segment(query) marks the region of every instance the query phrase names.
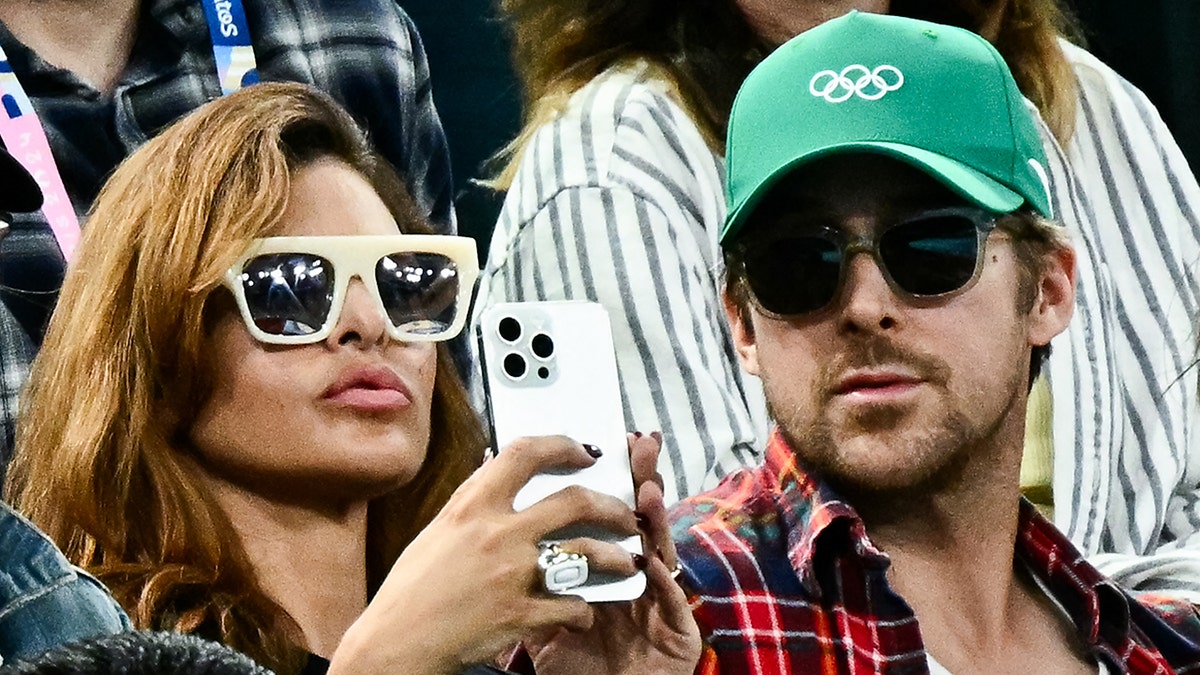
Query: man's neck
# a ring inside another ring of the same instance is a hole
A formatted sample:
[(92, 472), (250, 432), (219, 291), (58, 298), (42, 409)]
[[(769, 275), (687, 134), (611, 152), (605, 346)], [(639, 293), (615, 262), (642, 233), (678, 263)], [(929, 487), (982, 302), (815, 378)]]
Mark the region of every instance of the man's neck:
[(141, 0), (4, 0), (0, 5), (0, 19), (14, 36), (50, 64), (70, 71), (102, 93), (111, 92), (127, 65), (136, 36)]
[(1080, 653), (1080, 644), (1068, 621), (1031, 579), (1013, 566), (1019, 526), (1019, 473), (1024, 425), (1022, 419), (1005, 423), (995, 437), (969, 454), (970, 460), (946, 486), (876, 499), (857, 494), (848, 498), (857, 510), (874, 545), (888, 554), (891, 564), (888, 573), (889, 586), (915, 611), (928, 652), (956, 675), (978, 672), (1094, 672), (1091, 662)]
[(1019, 515), (1019, 490), (1016, 479), (1019, 468), (1019, 453), (1000, 452), (994, 447), (973, 449), (969, 465), (963, 468), (952, 486), (909, 492), (903, 495), (846, 495), (860, 516), (873, 543), (890, 557), (889, 584), (916, 609), (925, 605), (927, 611), (952, 614), (961, 609), (966, 616), (956, 618), (962, 628), (983, 635), (994, 635), (1005, 620), (1005, 612), (1015, 581), (1013, 562)]
[(887, 578), (891, 587), (912, 606), (928, 639), (932, 626), (942, 624), (966, 644), (981, 644), (981, 640), (1006, 634), (1011, 620), (1012, 596), (1018, 587), (1013, 563), (1019, 512), (1018, 491), (991, 486), (981, 486), (974, 500), (966, 504), (955, 495), (937, 494), (909, 500), (902, 504), (882, 502), (858, 509), (872, 542), (888, 554), (891, 562)]

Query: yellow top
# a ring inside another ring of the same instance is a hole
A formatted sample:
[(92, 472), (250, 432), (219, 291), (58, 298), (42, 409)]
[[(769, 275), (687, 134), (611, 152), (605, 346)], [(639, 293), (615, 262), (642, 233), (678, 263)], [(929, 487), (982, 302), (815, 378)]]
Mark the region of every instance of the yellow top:
[(1053, 476), (1052, 405), (1050, 393), (1045, 377), (1038, 377), (1030, 393), (1027, 408), (1025, 442), (1020, 473), (1020, 487), (1024, 496), (1034, 503), (1048, 519), (1053, 520), (1053, 496), (1052, 492)]

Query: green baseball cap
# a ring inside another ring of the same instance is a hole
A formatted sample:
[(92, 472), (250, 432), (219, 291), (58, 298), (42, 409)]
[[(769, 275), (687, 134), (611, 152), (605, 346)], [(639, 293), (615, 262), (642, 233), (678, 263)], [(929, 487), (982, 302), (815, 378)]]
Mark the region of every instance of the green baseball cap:
[(777, 49), (750, 73), (736, 97), (729, 121), (727, 145), (727, 203), (731, 207), (720, 239), (723, 246), (732, 242), (759, 202), (780, 179), (804, 164), (835, 154), (872, 153), (889, 156), (921, 170), (980, 207), (996, 213), (1009, 213), (1026, 204), (1045, 217), (1051, 217), (1044, 154), (1034, 117), (1002, 57), (984, 38), (966, 30), (917, 20), (855, 11), (806, 31)]

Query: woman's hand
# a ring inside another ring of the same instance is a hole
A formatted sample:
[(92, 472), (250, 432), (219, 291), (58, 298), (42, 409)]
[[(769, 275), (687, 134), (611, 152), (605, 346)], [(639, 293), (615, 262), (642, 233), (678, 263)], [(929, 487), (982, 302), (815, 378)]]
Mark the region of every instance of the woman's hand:
[[(566, 488), (517, 513), (512, 507), (515, 496), (534, 474), (556, 468), (578, 470), (595, 462), (582, 445), (562, 436), (518, 439), (482, 467), (458, 488), (442, 511), (406, 548), (366, 610), (347, 632), (332, 659), (330, 673), (355, 672), (458, 673), (465, 664), (488, 661), (524, 637), (565, 627), (578, 633), (592, 626), (594, 609), (578, 597), (547, 594), (538, 565), (539, 542), (551, 532), (576, 523), (595, 525), (622, 536), (639, 532), (635, 512), (619, 499), (577, 487)], [(629, 577), (638, 571), (631, 556), (618, 545), (589, 539), (572, 540), (571, 551), (586, 554), (591, 570)], [(670, 579), (660, 560), (656, 575)]]
[(701, 652), (701, 637), (683, 592), (670, 575), (677, 565), (676, 551), (667, 525), (661, 478), (656, 469), (661, 437), (656, 433), (651, 437), (630, 435), (630, 449), (640, 527), (643, 535), (647, 589), (641, 598), (631, 602), (593, 604), (594, 620), (588, 629), (563, 628), (544, 635), (542, 639), (526, 640), (526, 647), (533, 658), (538, 675), (586, 673), (607, 674), (692, 674)]

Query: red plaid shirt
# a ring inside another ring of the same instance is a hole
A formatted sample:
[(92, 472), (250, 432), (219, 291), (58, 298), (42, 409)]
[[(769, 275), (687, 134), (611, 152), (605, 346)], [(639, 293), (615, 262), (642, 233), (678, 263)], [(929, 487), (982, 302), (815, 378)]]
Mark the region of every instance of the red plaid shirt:
[[(706, 642), (697, 674), (861, 673), (866, 674), (929, 673), (918, 622), (905, 602), (889, 588), (885, 576), (889, 559), (872, 545), (856, 512), (846, 503), (798, 469), (794, 454), (777, 431), (769, 441), (764, 466), (729, 475), (717, 488), (680, 502), (669, 513), (683, 571), (680, 580), (691, 596), (694, 612)], [(1200, 617), (1192, 605), (1163, 598), (1131, 597), (1082, 559), (1082, 555), (1027, 502), (1022, 502), (1015, 556), (1064, 608), (1092, 653), (1118, 672), (1154, 674), (1200, 670)]]

